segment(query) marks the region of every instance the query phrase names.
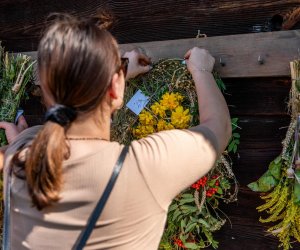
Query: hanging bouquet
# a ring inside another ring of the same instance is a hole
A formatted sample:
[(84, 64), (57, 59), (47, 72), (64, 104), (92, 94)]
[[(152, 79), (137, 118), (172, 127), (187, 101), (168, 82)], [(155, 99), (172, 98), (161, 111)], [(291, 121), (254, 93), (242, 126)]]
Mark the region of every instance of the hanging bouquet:
[[(116, 115), (113, 120), (112, 127), (112, 138), (117, 141), (124, 144), (129, 144), (132, 140), (142, 138), (153, 133), (164, 130), (175, 129), (185, 129), (199, 124), (199, 116), (197, 98), (194, 82), (183, 61), (179, 59), (160, 60), (148, 74), (134, 79), (129, 82), (126, 90), (124, 100), (127, 105), (122, 108)], [(166, 227), (160, 245), (159, 249), (200, 249), (210, 246), (217, 248), (219, 243), (213, 238), (213, 233), (221, 228), (224, 224), (226, 220), (223, 213), (219, 207), (220, 201), (229, 202), (236, 201), (237, 197), (238, 188), (236, 179), (232, 170), (231, 161), (228, 154), (230, 152), (236, 153), (239, 142), (240, 135), (236, 132), (238, 118), (232, 119), (233, 129), (233, 134), (228, 147), (211, 171), (176, 197), (169, 208)], [(225, 91), (225, 86), (222, 80), (215, 74), (216, 82), (221, 90)]]
[[(31, 62), (30, 57), (23, 55), (19, 54), (16, 56), (11, 55), (10, 56), (8, 52), (4, 52), (4, 48), (2, 47), (0, 42), (0, 121), (14, 122), (20, 103), (26, 96), (26, 87), (32, 78), (33, 74), (33, 66), (34, 62)], [(0, 129), (0, 146), (3, 146), (7, 144), (7, 141), (5, 135), (5, 131), (2, 129)]]
[(279, 247), (281, 247), (285, 250), (292, 248), (292, 242), (300, 242), (300, 175), (299, 140), (300, 118), (299, 114), (300, 108), (300, 80), (300, 61), (291, 62), (291, 67), (293, 83), (291, 88), (289, 106), (291, 110), (291, 122), (287, 131), (286, 136), (282, 143), (283, 147), (281, 154), (276, 159), (271, 162), (267, 171), (255, 182), (249, 184), (248, 187), (254, 191), (265, 193), (260, 197), (264, 200), (264, 204), (256, 208), (260, 212), (265, 212), (269, 215), (265, 218), (260, 218), (259, 221), (263, 223), (273, 223), (273, 225), (268, 228), (268, 232), (278, 237), (280, 243)]
[[(0, 121), (14, 122), (20, 102), (26, 97), (26, 87), (32, 78), (33, 72), (33, 62), (31, 62), (29, 57), (25, 55), (19, 55), (15, 56), (11, 55), (10, 56), (8, 52), (4, 52), (4, 48), (2, 47), (0, 42)], [(0, 129), (0, 147), (7, 145), (7, 142), (4, 129)], [(2, 176), (0, 179), (0, 203), (2, 204), (3, 199), (2, 194), (3, 187)], [(0, 222), (2, 226), (3, 209), (1, 204), (0, 209)]]

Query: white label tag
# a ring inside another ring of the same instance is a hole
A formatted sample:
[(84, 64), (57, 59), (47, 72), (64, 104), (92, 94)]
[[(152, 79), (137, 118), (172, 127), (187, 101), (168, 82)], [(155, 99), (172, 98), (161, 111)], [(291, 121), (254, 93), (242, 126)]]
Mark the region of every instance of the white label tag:
[(141, 114), (140, 113), (148, 103), (149, 101), (149, 97), (145, 96), (142, 92), (141, 90), (138, 90), (129, 101), (126, 105), (129, 109), (137, 115)]

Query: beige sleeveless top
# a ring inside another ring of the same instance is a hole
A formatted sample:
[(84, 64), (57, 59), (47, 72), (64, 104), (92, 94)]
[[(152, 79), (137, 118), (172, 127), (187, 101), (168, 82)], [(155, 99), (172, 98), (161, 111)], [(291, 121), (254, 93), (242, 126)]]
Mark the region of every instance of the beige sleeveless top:
[[(213, 135), (207, 128), (203, 128), (201, 133), (197, 133), (186, 130), (173, 130), (157, 133), (140, 140), (133, 141), (116, 184), (85, 249), (146, 250), (152, 250), (157, 249), (164, 229), (168, 207), (175, 196), (209, 171), (215, 162), (216, 156), (214, 144), (215, 140)], [(97, 203), (110, 177), (112, 170), (123, 147), (118, 142), (94, 141), (70, 141), (71, 157), (63, 163), (63, 175), (64, 183), (60, 201), (56, 204), (41, 211), (32, 206), (25, 181), (12, 176), (11, 208), (11, 249), (16, 250), (29, 249), (48, 250), (46, 249), (65, 250), (71, 248), (81, 232), (85, 227), (87, 220)], [(11, 158), (17, 148), (33, 139), (41, 126), (35, 126), (22, 132), (6, 152), (5, 161), (5, 184), (7, 179), (7, 172)]]

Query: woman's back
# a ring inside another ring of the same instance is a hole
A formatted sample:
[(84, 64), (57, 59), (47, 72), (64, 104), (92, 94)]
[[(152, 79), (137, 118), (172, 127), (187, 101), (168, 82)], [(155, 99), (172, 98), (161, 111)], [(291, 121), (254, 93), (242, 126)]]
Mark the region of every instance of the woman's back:
[[(175, 130), (161, 133), (143, 140), (133, 142), (127, 155), (119, 177), (102, 214), (87, 244), (87, 249), (157, 249), (165, 223), (167, 208), (175, 194), (194, 181), (206, 171), (214, 161), (214, 151), (212, 146), (203, 140), (203, 136), (196, 136), (189, 132)], [(70, 140), (71, 157), (63, 163), (63, 189), (58, 203), (39, 211), (33, 206), (24, 180), (13, 177), (11, 207), (11, 239), (12, 249), (71, 249), (79, 235), (85, 227), (88, 218), (95, 207), (106, 185), (123, 146), (117, 143), (100, 140)], [(7, 152), (7, 163), (18, 145), (29, 142), (41, 127), (33, 127), (23, 132)], [(177, 158), (169, 157), (176, 155), (175, 151), (182, 156)], [(198, 151), (198, 157), (195, 157), (194, 149)], [(188, 166), (183, 166), (186, 161), (190, 162)], [(172, 140), (176, 140), (177, 144), (172, 144)], [(186, 160), (194, 155), (194, 159)], [(174, 191), (174, 182), (176, 186)]]

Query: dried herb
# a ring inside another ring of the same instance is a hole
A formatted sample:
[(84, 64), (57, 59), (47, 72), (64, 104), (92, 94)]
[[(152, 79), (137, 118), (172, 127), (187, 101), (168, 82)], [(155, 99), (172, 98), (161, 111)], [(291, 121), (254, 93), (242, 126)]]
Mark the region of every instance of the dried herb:
[(300, 111), (300, 96), (299, 89), (300, 61), (295, 61), (291, 62), (292, 82), (292, 87), (290, 93), (290, 97), (289, 106), (291, 114), (291, 122), (287, 131), (286, 136), (282, 143), (283, 147), (281, 154), (275, 160), (271, 162), (267, 171), (255, 182), (249, 184), (248, 187), (254, 191), (259, 192), (265, 192), (261, 196), (265, 203), (256, 208), (260, 212), (265, 212), (269, 215), (265, 218), (260, 217), (259, 221), (263, 223), (274, 223), (266, 230), (270, 233), (278, 237), (280, 242), (279, 247), (281, 247), (285, 250), (292, 248), (292, 242), (300, 241), (300, 171), (294, 163), (294, 152), (296, 140), (294, 136), (297, 126), (297, 122)]
[[(29, 83), (32, 78), (33, 72), (33, 63), (28, 56), (19, 54), (15, 56), (11, 55), (2, 48), (0, 43), (0, 121), (14, 122), (15, 117), (20, 103), (25, 97), (26, 92), (25, 92), (27, 84)], [(2, 129), (0, 129), (0, 146), (3, 146), (7, 144), (7, 141), (5, 135), (5, 131)]]

